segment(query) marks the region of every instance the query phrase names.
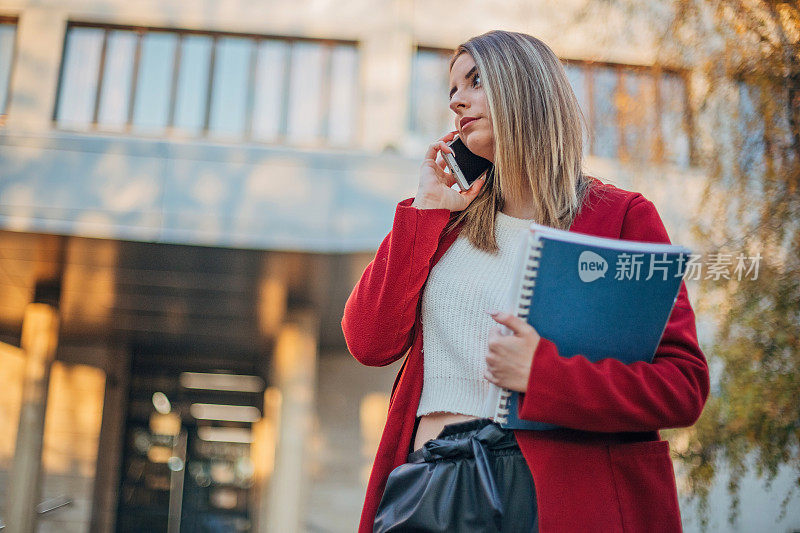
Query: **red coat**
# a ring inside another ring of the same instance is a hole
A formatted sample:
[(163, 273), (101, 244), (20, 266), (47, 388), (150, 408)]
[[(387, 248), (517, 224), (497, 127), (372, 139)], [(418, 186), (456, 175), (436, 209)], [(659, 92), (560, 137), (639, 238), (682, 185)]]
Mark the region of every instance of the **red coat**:
[[(517, 440), (534, 478), (541, 532), (614, 531), (640, 532), (680, 531), (681, 526), (675, 480), (667, 442), (659, 440), (658, 429), (691, 425), (699, 418), (709, 390), (708, 366), (697, 341), (694, 314), (683, 282), (653, 362), (624, 364), (612, 358), (593, 363), (581, 356), (561, 358), (552, 342), (542, 338), (535, 351), (529, 383), (520, 412), (522, 417), (583, 431), (515, 431)], [(445, 209), (417, 210), (408, 198), (397, 206), (393, 226), (346, 302), (342, 325), (348, 348), (357, 360), (369, 366), (385, 366), (408, 354), (395, 382), (386, 423), (370, 476), (359, 532), (369, 533), (390, 471), (406, 461), (423, 382), (423, 345), (420, 311), (421, 294), (429, 272), (456, 238), (457, 230), (444, 237), (443, 230), (452, 215)], [(592, 178), (593, 185), (569, 231), (630, 240), (666, 243), (670, 240), (654, 205), (640, 194), (623, 190)], [(626, 442), (629, 432), (640, 432), (641, 442)]]

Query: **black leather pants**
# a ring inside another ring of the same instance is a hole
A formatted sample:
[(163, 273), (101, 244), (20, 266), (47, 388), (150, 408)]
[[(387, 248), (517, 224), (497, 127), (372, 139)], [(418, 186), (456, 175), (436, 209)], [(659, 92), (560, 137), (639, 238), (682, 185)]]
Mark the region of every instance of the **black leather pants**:
[(427, 441), (422, 448), (409, 454), (407, 462), (394, 469), (389, 476), (374, 522), (374, 532), (480, 532), (529, 533), (538, 531), (535, 492), (532, 477), (512, 431), (503, 429), (488, 418), (446, 425), (437, 438)]

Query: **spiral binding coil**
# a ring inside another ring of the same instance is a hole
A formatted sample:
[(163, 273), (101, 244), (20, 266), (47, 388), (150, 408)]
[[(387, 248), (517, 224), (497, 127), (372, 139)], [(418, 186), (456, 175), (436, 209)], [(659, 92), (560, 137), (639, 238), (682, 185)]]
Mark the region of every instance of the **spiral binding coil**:
[[(527, 249), (529, 253), (525, 259), (525, 263), (522, 275), (522, 281), (520, 290), (517, 297), (516, 307), (516, 316), (526, 321), (529, 314), (532, 301), (533, 291), (541, 254), (542, 241), (535, 238), (532, 232), (529, 237)], [(499, 395), (499, 399), (495, 419), (499, 424), (507, 424), (509, 411), (508, 404), (512, 393), (509, 389), (502, 388)]]

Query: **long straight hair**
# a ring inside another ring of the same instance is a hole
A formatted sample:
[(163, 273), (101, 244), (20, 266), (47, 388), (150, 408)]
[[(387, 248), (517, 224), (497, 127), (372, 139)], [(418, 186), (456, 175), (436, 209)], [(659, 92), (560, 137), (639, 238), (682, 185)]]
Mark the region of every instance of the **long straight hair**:
[(561, 63), (551, 49), (541, 41), (527, 34), (505, 31), (491, 31), (470, 39), (456, 48), (449, 65), (451, 71), (456, 58), (467, 52), (475, 61), (487, 99), (494, 135), (494, 166), (479, 194), (466, 209), (452, 219), (447, 228), (448, 233), (463, 221), (462, 231), (476, 248), (489, 252), (497, 252), (494, 230), (495, 217), (507, 198), (520, 202), (531, 196), (536, 223), (567, 230), (579, 212), (592, 179), (582, 173), (583, 143), (583, 116)]

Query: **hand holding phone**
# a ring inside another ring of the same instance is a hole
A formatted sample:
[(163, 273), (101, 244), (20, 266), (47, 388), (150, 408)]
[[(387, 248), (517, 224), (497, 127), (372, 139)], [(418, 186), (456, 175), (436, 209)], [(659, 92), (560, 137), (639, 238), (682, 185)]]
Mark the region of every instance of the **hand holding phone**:
[(469, 189), (473, 182), (486, 172), (492, 167), (492, 163), (488, 160), (477, 155), (470, 151), (459, 137), (448, 144), (454, 153), (442, 152), (443, 157), (461, 190)]
[[(464, 210), (477, 196), (482, 189), (484, 181), (480, 178), (471, 185), (459, 192), (451, 186), (458, 181), (454, 174), (446, 171), (447, 164), (443, 156), (448, 155), (456, 156), (454, 150), (447, 144), (457, 136), (456, 130), (448, 133), (430, 145), (425, 155), (420, 171), (419, 187), (411, 206), (420, 209), (447, 209), (452, 212)], [(441, 159), (437, 160), (437, 154), (443, 155)]]

